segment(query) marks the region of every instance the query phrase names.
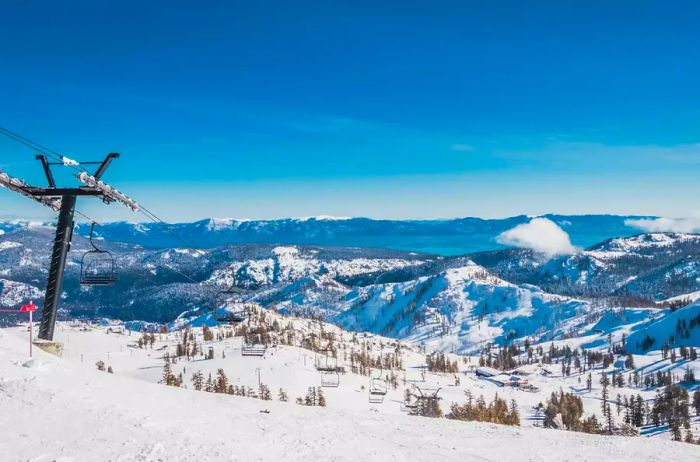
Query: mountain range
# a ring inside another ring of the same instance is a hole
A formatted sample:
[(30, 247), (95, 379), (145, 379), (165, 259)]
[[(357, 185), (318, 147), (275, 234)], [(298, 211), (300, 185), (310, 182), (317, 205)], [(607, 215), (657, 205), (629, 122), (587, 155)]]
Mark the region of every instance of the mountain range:
[[(310, 245), (252, 244), (232, 244), (196, 250), (181, 247), (151, 248), (135, 243), (113, 241), (102, 234), (96, 243), (111, 252), (119, 269), (118, 283), (109, 287), (85, 287), (79, 285), (80, 257), (90, 247), (81, 227), (75, 237), (66, 270), (61, 317), (103, 317), (159, 323), (170, 322), (185, 311), (210, 312), (225, 303), (223, 291), (234, 287), (245, 293), (242, 298), (291, 314), (322, 316), (348, 329), (413, 340), (442, 350), (471, 351), (486, 341), (502, 343), (511, 338), (529, 337), (543, 339), (581, 334), (581, 327), (602, 317), (607, 309), (623, 299), (627, 306), (651, 306), (675, 298), (693, 297), (700, 289), (700, 236), (695, 234), (655, 233), (607, 239), (571, 255), (550, 257), (525, 249), (507, 248), (454, 256), (389, 249)], [(15, 306), (28, 298), (39, 300), (45, 282), (53, 229), (42, 224), (5, 224), (0, 240), (0, 305)], [(113, 229), (131, 229), (131, 236), (152, 232), (134, 225), (115, 224)]]
[[(498, 235), (518, 225), (528, 223), (532, 217), (521, 215), (514, 217), (499, 219), (461, 218), (438, 220), (378, 220), (366, 218), (344, 218), (320, 217), (259, 220), (208, 219), (190, 223), (169, 224), (161, 223), (138, 223), (120, 222), (106, 223), (96, 227), (96, 234), (109, 241), (134, 244), (147, 248), (165, 248), (187, 246), (199, 248), (213, 248), (226, 245), (247, 243), (262, 244), (283, 244), (396, 249), (449, 256), (505, 248), (495, 239)], [(639, 233), (639, 229), (627, 224), (630, 220), (649, 219), (654, 217), (604, 215), (563, 215), (550, 214), (542, 216), (553, 221), (569, 235), (574, 245), (581, 247), (588, 247), (609, 238), (630, 236)], [(11, 231), (27, 225), (27, 223), (13, 221), (0, 224), (0, 230)], [(77, 234), (89, 235), (89, 224), (83, 223), (77, 226)]]

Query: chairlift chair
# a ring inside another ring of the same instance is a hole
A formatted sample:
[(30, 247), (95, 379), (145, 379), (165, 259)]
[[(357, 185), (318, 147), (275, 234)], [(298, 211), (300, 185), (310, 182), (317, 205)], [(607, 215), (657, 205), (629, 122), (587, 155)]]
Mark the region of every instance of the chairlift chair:
[(338, 387), (340, 383), (340, 378), (337, 358), (332, 355), (332, 351), (329, 349), (318, 351), (315, 361), (315, 369), (321, 373), (321, 387)]
[(340, 383), (340, 377), (338, 371), (329, 372), (331, 371), (323, 371), (321, 374), (321, 386), (326, 387), (337, 388)]
[[(259, 334), (255, 340), (247, 336), (244, 337), (241, 352), (242, 356), (255, 356), (262, 357), (265, 355), (267, 348), (267, 344), (263, 343)], [(258, 339), (258, 342), (254, 341)]]
[(267, 347), (261, 344), (244, 344), (241, 351), (243, 356), (253, 356), (262, 357), (265, 355)]
[(80, 284), (88, 286), (102, 286), (111, 285), (115, 282), (117, 278), (113, 255), (108, 251), (98, 248), (93, 241), (95, 223), (93, 222), (90, 229), (89, 241), (93, 249), (84, 253), (81, 259)]
[(239, 310), (231, 312), (227, 312), (224, 314), (219, 314), (217, 309), (216, 321), (219, 323), (230, 324), (237, 324), (242, 322), (247, 319), (247, 314), (245, 310)]
[[(242, 306), (241, 302), (242, 296), (247, 292), (235, 286), (235, 280), (231, 286), (218, 293), (218, 304), (221, 306), (216, 311), (216, 321), (220, 323), (237, 324), (245, 321), (248, 317), (248, 313), (244, 307), (231, 311), (227, 309), (232, 305), (240, 307)], [(225, 308), (228, 310), (223, 314), (218, 314), (221, 307)]]
[(401, 405), (401, 410), (404, 412), (409, 412), (409, 413), (415, 410), (418, 406), (418, 401), (413, 394), (409, 394), (403, 401)]
[(317, 371), (324, 372), (337, 372), (338, 368), (337, 358), (331, 355), (330, 350), (322, 350), (317, 353), (315, 360), (315, 367)]
[(369, 403), (382, 403), (388, 391), (386, 380), (382, 376), (384, 371), (380, 371), (379, 377), (374, 377), (370, 379), (369, 392)]

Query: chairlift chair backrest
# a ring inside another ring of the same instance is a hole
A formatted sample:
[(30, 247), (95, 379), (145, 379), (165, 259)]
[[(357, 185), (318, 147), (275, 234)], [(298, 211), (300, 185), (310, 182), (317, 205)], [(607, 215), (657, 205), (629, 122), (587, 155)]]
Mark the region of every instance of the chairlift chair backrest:
[(335, 388), (339, 386), (340, 382), (340, 377), (337, 371), (332, 372), (328, 371), (323, 371), (321, 374), (321, 383), (322, 387), (330, 387)]
[(385, 380), (381, 378), (372, 378), (370, 381), (369, 393), (372, 395), (386, 395), (388, 390), (387, 384)]
[(90, 286), (101, 286), (114, 284), (117, 278), (115, 265), (113, 256), (109, 251), (103, 250), (97, 247), (93, 240), (94, 227), (95, 223), (91, 224), (89, 241), (93, 249), (84, 253), (81, 259), (80, 284)]
[(386, 383), (383, 378), (372, 378), (370, 381), (369, 394), (368, 398), (369, 402), (374, 404), (378, 404), (383, 402), (388, 390)]
[[(235, 280), (230, 286), (223, 290), (218, 292), (217, 308), (215, 310), (215, 315), (216, 321), (222, 323), (235, 324), (243, 322), (249, 317), (247, 311), (244, 307), (231, 311), (228, 309), (235, 305), (241, 306), (242, 297), (245, 295), (246, 291), (235, 286)], [(219, 314), (219, 310), (224, 309), (228, 312), (222, 315)]]

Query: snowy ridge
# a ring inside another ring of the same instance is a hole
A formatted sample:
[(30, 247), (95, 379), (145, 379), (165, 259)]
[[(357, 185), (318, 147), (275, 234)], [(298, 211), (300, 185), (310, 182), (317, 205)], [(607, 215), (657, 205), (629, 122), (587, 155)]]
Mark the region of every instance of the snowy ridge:
[(333, 319), (347, 329), (367, 331), (420, 343), (438, 350), (467, 353), (480, 350), (487, 341), (501, 344), (507, 339), (516, 339), (531, 336), (554, 339), (576, 326), (576, 319), (594, 310), (587, 303), (545, 293), (538, 288), (526, 285), (518, 286), (506, 282), (492, 275), (479, 265), (471, 264), (462, 267), (447, 270), (435, 276), (420, 278), (411, 282), (370, 286), (357, 289), (347, 296), (340, 313)]
[(334, 278), (340, 276), (350, 276), (391, 270), (419, 264), (421, 260), (410, 260), (395, 258), (368, 258), (318, 259), (316, 250), (302, 252), (295, 246), (277, 246), (272, 249), (270, 258), (252, 259), (234, 262), (226, 268), (215, 272), (209, 281), (217, 284), (227, 286), (234, 284), (244, 287), (255, 288), (312, 277), (316, 275), (322, 275), (328, 278)]
[(679, 295), (700, 290), (700, 235), (675, 233), (651, 233), (622, 238), (610, 239), (573, 255), (551, 259), (547, 259), (530, 251), (522, 249), (481, 253), (473, 256), (475, 260), (500, 276), (513, 282), (525, 282), (539, 286), (549, 292), (573, 296), (585, 295), (590, 297), (617, 296), (630, 296), (660, 301)]
[(600, 246), (603, 254), (610, 252), (614, 254), (621, 252), (626, 253), (659, 248), (669, 247), (681, 243), (696, 243), (700, 242), (700, 235), (694, 234), (672, 233), (650, 233), (626, 238), (617, 238), (609, 240), (607, 243)]

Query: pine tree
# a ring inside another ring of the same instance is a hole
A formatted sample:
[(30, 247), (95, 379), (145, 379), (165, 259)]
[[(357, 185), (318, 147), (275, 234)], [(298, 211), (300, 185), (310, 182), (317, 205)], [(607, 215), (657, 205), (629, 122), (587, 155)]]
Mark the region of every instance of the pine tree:
[(258, 395), (260, 399), (265, 400), (271, 400), (271, 393), (269, 389), (266, 385), (261, 383), (259, 387)]
[(223, 369), (219, 368), (217, 371), (217, 376), (216, 381), (214, 385), (214, 391), (217, 393), (226, 393), (228, 390), (228, 380), (225, 374)]
[(672, 436), (672, 440), (677, 441), (681, 441), (682, 439), (682, 435), (680, 426), (678, 422), (676, 421), (671, 421), (669, 424), (669, 428)]
[(611, 411), (609, 403), (608, 403), (606, 407), (607, 421), (607, 432), (610, 434), (614, 433), (613, 432), (613, 421), (611, 413)]
[(591, 416), (583, 420), (581, 424), (581, 431), (586, 433), (597, 434), (602, 432), (602, 428), (595, 415), (596, 414), (592, 414)]
[(281, 388), (280, 388), (278, 393), (278, 397), (279, 401), (286, 402), (288, 401), (288, 396), (286, 392)]
[(304, 400), (304, 404), (308, 406), (316, 406), (316, 388), (314, 387), (309, 387), (307, 393), (307, 394)]
[(686, 384), (692, 384), (696, 381), (695, 380), (694, 370), (689, 367), (691, 366), (686, 366), (683, 379), (682, 382)]
[(601, 402), (602, 408), (603, 416), (606, 420), (607, 424), (607, 429), (609, 433), (612, 433), (612, 418), (610, 410), (610, 406), (608, 402), (608, 390), (609, 380), (606, 373), (604, 371), (601, 375), (601, 381), (602, 389), (601, 396), (602, 404)]
[(200, 391), (203, 389), (204, 385), (204, 377), (202, 371), (198, 371), (192, 375), (191, 380), (193, 382), (193, 386), (195, 390)]
[(638, 394), (636, 398), (636, 402), (633, 398), (632, 402), (635, 403), (634, 406), (632, 423), (637, 427), (641, 427), (643, 425), (644, 415), (644, 403), (642, 397)]
[(214, 340), (214, 336), (212, 331), (208, 326), (204, 326), (203, 329), (203, 339), (205, 342), (208, 341), (212, 341)]
[(686, 429), (686, 435), (684, 441), (686, 443), (693, 444), (695, 441), (693, 437), (692, 433), (690, 429)]
[(516, 401), (514, 399), (512, 400), (511, 401), (511, 405), (508, 418), (506, 423), (509, 425), (518, 426), (520, 425), (520, 422), (519, 413)]
[(245, 396), (253, 398), (257, 398), (258, 397), (252, 387), (248, 387), (245, 392)]
[(174, 385), (175, 379), (174, 375), (172, 371), (170, 362), (166, 361), (164, 365), (163, 373), (161, 382), (165, 384), (170, 386)]

